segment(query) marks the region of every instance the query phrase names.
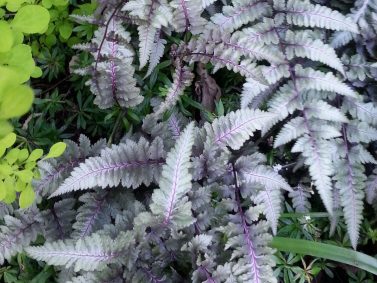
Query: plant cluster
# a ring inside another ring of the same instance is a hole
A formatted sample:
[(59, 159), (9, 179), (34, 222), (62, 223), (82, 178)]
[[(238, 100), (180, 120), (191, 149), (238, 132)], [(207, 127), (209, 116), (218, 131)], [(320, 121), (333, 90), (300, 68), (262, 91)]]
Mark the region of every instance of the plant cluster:
[[(78, 143), (66, 139), (67, 149), (60, 157), (38, 161), (38, 178), (28, 177), (26, 182), (15, 166), (13, 175), (29, 186), (31, 178), (37, 202), (29, 207), (3, 204), (0, 208), (0, 264), (23, 251), (30, 257), (56, 267), (57, 282), (250, 282), (254, 283), (283, 282), (311, 282), (320, 276), (334, 277), (335, 264), (318, 258), (307, 258), (293, 253), (317, 256), (356, 266), (371, 273), (347, 271), (352, 282), (369, 282), (377, 272), (377, 261), (371, 257), (335, 245), (358, 249), (376, 241), (376, 221), (367, 222), (375, 217), (377, 202), (376, 142), (377, 138), (376, 63), (376, 30), (377, 4), (374, 0), (347, 1), (271, 0), (142, 0), (99, 0), (96, 6), (82, 6), (85, 11), (71, 17), (80, 24), (75, 32), (85, 31), (89, 43), (68, 39), (75, 28), (65, 20), (52, 22), (40, 43), (47, 44), (54, 31), (58, 31), (60, 40), (80, 52), (70, 64), (79, 107), (93, 109), (77, 120), (77, 128), (86, 128), (85, 119), (101, 119), (105, 115), (101, 130), (88, 121), (92, 139), (101, 132), (108, 138), (93, 143), (84, 135), (80, 135)], [(58, 91), (38, 100), (41, 117), (54, 116), (68, 104)], [(14, 150), (21, 157), (21, 151), (11, 149), (6, 156), (7, 166), (24, 164), (28, 157), (11, 159)], [(66, 6), (42, 0), (44, 8), (68, 11)], [(331, 239), (331, 244), (313, 243), (322, 239)], [(83, 76), (91, 95), (77, 75)], [(312, 241), (313, 245), (309, 247), (304, 239)], [(310, 217), (328, 219), (320, 222)], [(5, 137), (4, 148), (10, 147)]]
[[(0, 140), (0, 200), (7, 204), (11, 204), (18, 198), (19, 206), (22, 209), (29, 207), (34, 202), (35, 194), (32, 185), (32, 179), (39, 179), (39, 171), (37, 168), (37, 163), (43, 155), (43, 149), (36, 149), (31, 152), (29, 152), (27, 148), (20, 149), (19, 146), (12, 148), (16, 141), (16, 136), (14, 133), (10, 133)], [(48, 154), (43, 159), (55, 158), (61, 155), (64, 151), (67, 145), (63, 143), (57, 143), (52, 146)]]
[[(31, 47), (23, 43), (25, 34), (42, 33), (46, 30), (49, 22), (50, 16), (46, 9), (37, 5), (26, 5), (21, 7), (14, 1), (0, 1), (0, 31), (1, 36), (0, 49), (0, 90), (1, 98), (0, 115), (1, 123), (0, 136), (3, 136), (11, 131), (13, 127), (5, 120), (23, 115), (29, 110), (33, 100), (33, 92), (25, 83), (32, 77), (37, 77), (41, 75), (41, 70), (36, 66), (32, 56)], [(8, 15), (5, 10), (1, 8), (5, 3), (8, 10), (15, 14)]]

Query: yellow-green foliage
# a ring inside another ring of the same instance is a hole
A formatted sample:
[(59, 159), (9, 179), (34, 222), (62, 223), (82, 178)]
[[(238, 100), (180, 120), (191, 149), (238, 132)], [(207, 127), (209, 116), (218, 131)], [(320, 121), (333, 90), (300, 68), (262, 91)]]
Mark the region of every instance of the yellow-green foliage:
[(33, 100), (33, 93), (30, 87), (23, 84), (33, 77), (38, 77), (42, 74), (41, 69), (36, 66), (32, 56), (31, 47), (23, 43), (25, 34), (42, 33), (46, 31), (50, 19), (50, 15), (47, 9), (38, 5), (23, 5), (26, 1), (14, 0), (10, 1), (0, 0), (0, 7), (5, 6), (8, 11), (15, 13), (13, 17), (4, 18), (6, 13), (4, 9), (0, 8), (0, 32), (1, 36), (0, 45), (0, 136), (2, 137), (11, 131), (12, 127), (7, 121), (7, 119), (20, 116), (26, 113), (30, 107)]
[[(39, 172), (37, 168), (37, 161), (41, 159), (43, 155), (43, 149), (36, 149), (31, 152), (26, 148), (13, 147), (16, 141), (16, 134), (10, 133), (0, 140), (0, 200), (8, 204), (14, 202), (18, 197), (19, 206), (22, 208), (28, 207), (33, 203), (35, 196), (31, 183), (33, 179), (39, 179)], [(59, 156), (64, 152), (66, 145), (61, 142), (52, 146), (48, 154), (43, 158), (45, 159)]]

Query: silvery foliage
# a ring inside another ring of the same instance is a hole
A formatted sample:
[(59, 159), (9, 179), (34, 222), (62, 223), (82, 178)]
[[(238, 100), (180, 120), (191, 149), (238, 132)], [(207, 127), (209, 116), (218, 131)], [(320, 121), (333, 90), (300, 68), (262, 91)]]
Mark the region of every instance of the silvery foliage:
[[(309, 196), (300, 186), (309, 178), (335, 224), (338, 219), (333, 211), (342, 209), (352, 247), (357, 247), (365, 194), (369, 203), (376, 202), (377, 174), (366, 175), (365, 164), (377, 164), (367, 146), (377, 139), (377, 106), (366, 83), (375, 79), (375, 65), (370, 63), (370, 38), (376, 32), (369, 22), (375, 18), (376, 3), (372, 0), (356, 1), (354, 9), (340, 11), (305, 0), (168, 1), (164, 0), (122, 1), (100, 1), (99, 10), (91, 19), (80, 19), (97, 23), (99, 28), (92, 43), (77, 47), (91, 51), (95, 60), (91, 67), (76, 72), (92, 75), (89, 84), (100, 108), (106, 108), (117, 104), (121, 107), (133, 107), (143, 100), (134, 72), (145, 69), (146, 77), (154, 71), (167, 46), (167, 36), (173, 33), (188, 33), (192, 35), (188, 41), (171, 47), (170, 54), (175, 70), (166, 97), (143, 122), (143, 134), (130, 134), (119, 144), (84, 151), (71, 167), (63, 158), (41, 164), (44, 196), (49, 194), (52, 204), (48, 210), (40, 211), (36, 208), (24, 212), (9, 209), (4, 218), (8, 228), (1, 227), (3, 261), (23, 249), (32, 257), (59, 267), (65, 282), (178, 282), (188, 277), (193, 282), (277, 282), (273, 275), (273, 250), (269, 246), (272, 234), (276, 234), (282, 199), (282, 191), (289, 191), (295, 209), (301, 213), (310, 209)], [(163, 115), (174, 106), (186, 89), (192, 84), (193, 66), (196, 62), (209, 63), (215, 71), (222, 68), (238, 73), (245, 78), (241, 99), (241, 109), (200, 125), (188, 121), (176, 112), (166, 120)], [(309, 173), (293, 189), (286, 180), (266, 164), (266, 158), (254, 144), (258, 131), (263, 139), (273, 135), (273, 146), (286, 148), (299, 155), (299, 165)], [(46, 243), (41, 246), (29, 246), (39, 232), (45, 235)], [(22, 229), (26, 234), (25, 238), (14, 238)], [(136, 26), (135, 38), (131, 38), (131, 26)], [(78, 206), (78, 214), (72, 214), (72, 208)], [(267, 104), (267, 111), (258, 109), (263, 104)], [(357, 46), (357, 55), (352, 45), (354, 40)], [(54, 220), (45, 217), (54, 214)]]

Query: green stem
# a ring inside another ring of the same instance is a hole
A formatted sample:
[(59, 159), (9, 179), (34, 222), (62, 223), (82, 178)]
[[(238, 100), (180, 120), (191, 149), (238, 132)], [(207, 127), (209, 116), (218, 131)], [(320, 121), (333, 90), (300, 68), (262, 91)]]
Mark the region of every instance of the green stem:
[(110, 145), (112, 144), (114, 135), (115, 135), (115, 133), (119, 126), (125, 113), (123, 112), (125, 111), (121, 111), (119, 114), (115, 123), (112, 131), (108, 140), (108, 143), (106, 144)]
[[(303, 217), (308, 216), (312, 218), (328, 218), (330, 215), (326, 212), (315, 212), (309, 213), (309, 212), (307, 213), (282, 213), (280, 217), (281, 218), (299, 218)], [(334, 214), (334, 216), (340, 216), (341, 214), (341, 212), (337, 213), (336, 211)]]

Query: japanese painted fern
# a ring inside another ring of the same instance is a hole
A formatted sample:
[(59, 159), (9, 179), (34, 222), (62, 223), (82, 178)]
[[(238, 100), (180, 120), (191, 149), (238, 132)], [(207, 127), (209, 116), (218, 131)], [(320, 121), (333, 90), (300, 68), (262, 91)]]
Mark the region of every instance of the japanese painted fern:
[[(377, 177), (365, 164), (377, 164), (369, 145), (377, 139), (377, 109), (373, 89), (359, 90), (377, 75), (367, 55), (354, 54), (354, 49), (348, 45), (353, 40), (368, 52), (372, 52), (368, 41), (376, 32), (364, 23), (375, 14), (375, 6), (367, 1), (357, 1), (352, 11), (339, 11), (305, 0), (286, 0), (180, 1), (154, 0), (132, 1), (101, 1), (94, 20), (99, 26), (92, 43), (76, 47), (90, 52), (95, 60), (90, 67), (76, 72), (91, 75), (88, 83), (100, 109), (115, 106), (123, 108), (134, 107), (143, 101), (141, 82), (135, 80), (158, 72), (159, 59), (169, 53), (172, 69), (172, 83), (168, 85), (165, 99), (154, 105), (154, 112), (146, 117), (139, 132), (128, 133), (120, 144), (105, 146), (103, 142), (92, 145), (82, 136), (78, 145), (70, 141), (67, 153), (58, 160), (40, 162), (41, 179), (34, 182), (39, 196), (51, 198), (41, 213), (37, 207), (26, 211), (7, 211), (0, 235), (1, 262), (25, 248), (30, 257), (58, 266), (64, 282), (178, 282), (186, 279), (193, 282), (278, 282), (273, 273), (274, 261), (269, 243), (277, 230), (284, 194), (289, 195), (297, 212), (304, 213), (310, 209), (310, 194), (306, 188), (313, 185), (330, 217), (333, 227), (339, 219), (335, 211), (341, 205), (351, 245), (357, 248), (365, 195), (369, 203), (377, 202)], [(215, 71), (235, 72), (245, 79), (239, 95), (241, 108), (208, 122), (188, 121), (176, 106), (184, 95), (190, 92), (195, 76), (194, 66), (198, 63), (206, 64)], [(288, 181), (267, 164), (267, 159), (258, 147), (266, 139), (278, 150), (291, 150), (295, 168), (305, 173)], [(30, 245), (40, 232), (46, 242), (40, 246)], [(181, 34), (182, 41), (170, 44), (170, 34)], [(79, 206), (77, 215), (71, 212)]]

